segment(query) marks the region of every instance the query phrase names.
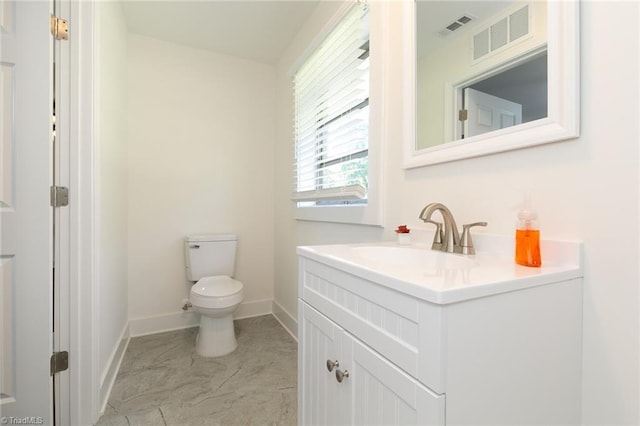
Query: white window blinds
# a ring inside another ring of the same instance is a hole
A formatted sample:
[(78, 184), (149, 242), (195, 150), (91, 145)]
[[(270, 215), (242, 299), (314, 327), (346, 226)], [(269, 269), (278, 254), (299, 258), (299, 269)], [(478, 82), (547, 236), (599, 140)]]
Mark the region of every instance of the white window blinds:
[(368, 166), (369, 94), (369, 47), (368, 8), (366, 4), (358, 3), (350, 10), (294, 75), (295, 123), (294, 201), (315, 201), (322, 204), (366, 199)]

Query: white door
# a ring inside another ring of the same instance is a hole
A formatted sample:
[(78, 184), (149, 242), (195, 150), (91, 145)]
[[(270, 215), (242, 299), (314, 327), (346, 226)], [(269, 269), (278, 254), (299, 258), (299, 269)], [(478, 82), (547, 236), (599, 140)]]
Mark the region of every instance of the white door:
[(464, 137), (467, 138), (484, 133), (508, 127), (522, 123), (522, 105), (511, 101), (469, 88), (464, 88), (464, 105), (468, 112), (467, 119), (463, 122), (464, 132)]
[(344, 360), (344, 369), (348, 371), (349, 376), (343, 379), (342, 386), (348, 388), (350, 395), (352, 418), (349, 424), (362, 425), (408, 425), (445, 426), (445, 396), (436, 394), (431, 391), (367, 346), (345, 332), (342, 344), (342, 352), (341, 356)]
[(329, 425), (348, 424), (348, 415), (341, 410), (339, 403), (345, 399), (340, 397), (340, 388), (335, 376), (335, 371), (339, 366), (333, 367), (331, 372), (327, 367), (327, 360), (341, 364), (339, 345), (342, 333), (342, 329), (304, 302), (299, 301), (300, 320), (298, 333), (300, 337), (298, 359), (299, 366), (298, 389), (298, 425)]
[(0, 0), (0, 25), (1, 37), (0, 60), (0, 319), (0, 414), (4, 423), (12, 424), (11, 418), (29, 418), (30, 422), (52, 424), (52, 385), (49, 362), (52, 351), (52, 213), (49, 197), (49, 189), (52, 179), (51, 117), (52, 113), (52, 77), (51, 68), (52, 40), (49, 27), (51, 3), (47, 1), (16, 1)]

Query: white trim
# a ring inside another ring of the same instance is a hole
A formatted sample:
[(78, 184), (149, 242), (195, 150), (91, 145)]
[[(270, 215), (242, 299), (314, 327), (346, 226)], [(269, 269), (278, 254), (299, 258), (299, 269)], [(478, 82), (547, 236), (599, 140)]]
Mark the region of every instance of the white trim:
[(74, 23), (74, 34), (70, 44), (70, 122), (74, 124), (70, 129), (70, 188), (76, 196), (69, 206), (71, 219), (70, 228), (70, 302), (69, 306), (70, 328), (69, 332), (70, 360), (70, 370), (74, 372), (70, 379), (71, 424), (93, 424), (98, 420), (100, 407), (99, 382), (99, 358), (98, 313), (94, 310), (97, 294), (96, 287), (95, 202), (95, 152), (94, 125), (95, 95), (94, 91), (95, 73), (96, 12), (94, 2), (70, 2), (71, 18)]
[[(637, 316), (637, 322), (636, 326), (640, 331), (640, 310), (636, 310)], [(640, 115), (639, 113), (636, 123), (637, 127), (636, 131), (640, 134)], [(638, 64), (636, 64), (640, 69), (640, 42), (638, 48), (638, 52), (636, 52), (638, 60)], [(637, 407), (640, 407), (640, 392), (637, 392)], [(637, 419), (636, 423), (640, 425), (640, 408), (637, 412)], [(640, 6), (637, 10), (637, 15), (636, 19), (640, 22)], [(639, 186), (638, 184), (639, 191), (638, 195), (640, 198), (640, 174), (637, 175)], [(637, 375), (638, 383), (640, 383), (640, 367), (637, 370)], [(640, 352), (640, 338), (637, 341), (637, 348), (639, 354)], [(640, 306), (640, 292), (638, 292), (637, 306)], [(638, 246), (636, 249), (640, 249), (640, 240), (636, 239)], [(640, 90), (636, 95), (640, 99)], [(638, 152), (638, 159), (640, 162), (640, 152)], [(637, 265), (640, 265), (640, 255), (639, 257)], [(637, 219), (640, 226), (640, 216)], [(640, 253), (640, 250), (637, 251)]]
[(199, 318), (196, 312), (190, 309), (189, 311), (183, 311), (148, 317), (129, 319), (131, 337), (137, 337), (188, 328), (198, 326), (199, 322)]
[(101, 390), (104, 387), (105, 383), (112, 375), (114, 365), (118, 365), (120, 363), (119, 358), (122, 354), (122, 348), (127, 345), (130, 338), (129, 324), (127, 323), (123, 328), (120, 334), (118, 341), (118, 345), (114, 347), (104, 368), (101, 375), (100, 380), (100, 386)]
[(293, 63), (286, 74), (291, 78), (292, 78), (307, 59), (319, 46), (338, 23), (351, 9), (355, 3), (353, 2), (345, 1), (332, 16), (313, 39), (302, 53)]
[(298, 323), (296, 319), (277, 302), (274, 300), (272, 303), (272, 315), (293, 338), (294, 340), (298, 341), (297, 334), (298, 327)]
[[(199, 316), (192, 308), (187, 311), (182, 311), (170, 313), (148, 317), (136, 318), (129, 321), (131, 337), (136, 337), (198, 326), (200, 320)], [(234, 320), (272, 314), (272, 299), (265, 299), (256, 301), (242, 303), (234, 313)]]
[(237, 310), (235, 311), (233, 316), (235, 320), (260, 316), (267, 315), (272, 313), (272, 299), (265, 299), (261, 300), (241, 303)]
[(102, 257), (100, 249), (101, 245), (100, 190), (100, 167), (101, 163), (100, 156), (100, 121), (101, 117), (100, 106), (100, 84), (101, 54), (100, 50), (101, 42), (101, 16), (100, 3), (94, 5), (93, 36), (92, 91), (93, 122), (91, 140), (92, 146), (91, 181), (90, 179), (92, 228), (92, 254), (93, 274), (91, 282), (93, 290), (93, 298), (91, 302), (92, 328), (92, 349), (93, 367), (91, 372), (92, 380), (92, 400), (91, 413), (95, 421), (99, 420), (101, 406), (100, 393), (100, 377), (102, 328), (101, 323), (101, 261)]
[[(71, 314), (71, 297), (70, 290), (72, 269), (70, 261), (71, 249), (71, 210), (66, 208), (60, 208), (55, 211), (54, 240), (54, 315), (54, 352), (70, 350)], [(55, 185), (70, 187), (71, 169), (70, 160), (72, 119), (71, 114), (71, 52), (72, 46), (68, 43), (56, 42), (54, 64), (56, 76), (54, 94), (56, 101), (56, 140), (54, 158)], [(57, 374), (54, 388), (55, 424), (71, 424), (71, 386), (72, 372), (68, 370)], [(70, 20), (71, 6), (70, 0), (54, 0), (57, 17)]]
[[(383, 226), (383, 177), (382, 172), (385, 135), (385, 100), (386, 88), (385, 84), (386, 68), (385, 60), (388, 50), (388, 23), (386, 18), (387, 14), (388, 2), (369, 2), (369, 8), (371, 53), (370, 58), (370, 112), (368, 157), (369, 161), (368, 170), (368, 201), (366, 205), (323, 206), (309, 207), (298, 207), (296, 202), (292, 202), (293, 217), (298, 220), (343, 223), (377, 226)], [(296, 63), (295, 71), (335, 25), (345, 14), (353, 4), (345, 1), (345, 5), (338, 10)]]
[(100, 380), (100, 396), (101, 402), (100, 407), (100, 416), (104, 413), (114, 384), (131, 338), (129, 330), (129, 325), (127, 322), (120, 336), (119, 343), (114, 349), (104, 370)]
[(334, 200), (363, 200), (366, 196), (366, 188), (359, 184), (353, 185), (325, 189), (294, 192), (292, 196), (292, 200), (299, 201)]

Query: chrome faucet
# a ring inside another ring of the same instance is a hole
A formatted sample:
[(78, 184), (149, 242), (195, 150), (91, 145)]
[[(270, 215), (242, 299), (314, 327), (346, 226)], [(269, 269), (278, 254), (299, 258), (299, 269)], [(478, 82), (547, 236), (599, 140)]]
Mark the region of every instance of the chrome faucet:
[[(479, 222), (463, 225), (463, 230), (462, 235), (460, 235), (454, 218), (450, 210), (444, 205), (440, 203), (431, 203), (424, 207), (419, 216), (425, 223), (430, 223), (436, 225), (436, 230), (432, 245), (432, 249), (451, 253), (467, 254), (471, 255), (475, 253), (470, 233), (470, 228), (476, 226), (486, 226), (487, 222)], [(440, 211), (442, 217), (444, 222), (444, 230), (443, 223), (434, 221), (430, 218), (435, 211)]]

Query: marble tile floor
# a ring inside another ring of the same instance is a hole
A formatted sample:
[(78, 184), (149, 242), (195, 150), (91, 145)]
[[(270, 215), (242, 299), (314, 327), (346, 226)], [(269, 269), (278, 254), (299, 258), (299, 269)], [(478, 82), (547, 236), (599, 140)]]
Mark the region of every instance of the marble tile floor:
[(148, 425), (296, 425), (297, 365), (297, 343), (272, 315), (234, 321), (238, 347), (232, 354), (216, 358), (203, 358), (194, 353), (197, 328), (193, 328), (132, 338), (126, 352), (105, 412), (96, 424), (101, 426), (114, 425), (122, 426)]

